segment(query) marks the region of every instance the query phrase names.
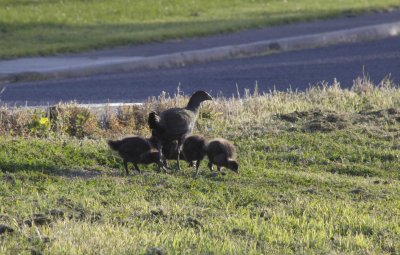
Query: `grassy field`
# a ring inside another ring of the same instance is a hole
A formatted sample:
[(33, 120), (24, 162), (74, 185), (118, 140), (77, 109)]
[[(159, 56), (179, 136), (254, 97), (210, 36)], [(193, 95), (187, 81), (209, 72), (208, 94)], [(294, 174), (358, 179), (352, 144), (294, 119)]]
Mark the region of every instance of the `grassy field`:
[[(170, 174), (156, 174), (154, 165), (144, 167), (145, 174), (125, 176), (121, 162), (106, 146), (105, 139), (131, 133), (150, 134), (145, 125), (145, 116), (152, 109), (161, 109), (175, 105), (183, 105), (187, 99), (181, 96), (170, 98), (162, 96), (157, 100), (147, 102), (143, 109), (127, 108), (116, 111), (105, 109), (96, 123), (94, 114), (73, 105), (59, 105), (49, 122), (46, 110), (0, 109), (0, 166), (0, 254), (146, 254), (400, 254), (400, 89), (387, 81), (375, 88), (366, 80), (357, 80), (352, 90), (342, 90), (337, 84), (312, 89), (304, 93), (278, 92), (262, 95), (248, 93), (240, 99), (219, 99), (205, 104), (202, 108), (196, 131), (209, 138), (220, 136), (233, 140), (239, 152), (240, 173), (211, 174), (204, 161), (198, 178), (192, 178), (194, 172), (186, 164), (182, 172)], [(5, 232), (5, 226), (9, 227), (11, 232)]]
[(70, 0), (66, 1), (56, 0), (0, 0), (0, 58), (11, 58), (25, 56), (50, 55), (58, 53), (71, 52), (128, 44), (198, 36), (209, 34), (227, 32), (248, 28), (321, 18), (327, 18), (343, 14), (355, 14), (370, 10), (382, 10), (400, 7), (399, 0), (338, 0), (334, 1), (314, 0), (268, 0), (254, 0), (250, 1), (228, 0), (209, 1), (161, 0), (133, 1), (125, 0), (107, 1), (109, 0), (84, 1)]

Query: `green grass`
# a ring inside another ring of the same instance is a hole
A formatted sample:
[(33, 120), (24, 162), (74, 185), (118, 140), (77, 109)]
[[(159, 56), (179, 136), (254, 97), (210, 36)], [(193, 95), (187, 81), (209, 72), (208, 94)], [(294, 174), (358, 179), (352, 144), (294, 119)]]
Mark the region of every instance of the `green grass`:
[[(400, 88), (387, 82), (373, 88), (366, 80), (358, 80), (352, 90), (343, 90), (336, 86), (312, 89), (304, 93), (287, 92), (262, 95), (245, 95), (241, 100), (221, 98), (203, 105), (196, 131), (210, 137), (222, 136), (231, 139), (237, 145), (240, 168), (239, 174), (225, 170), (226, 175), (210, 173), (203, 161), (198, 179), (191, 178), (194, 172), (186, 164), (182, 172), (170, 174), (157, 174), (154, 166), (143, 166), (145, 174), (125, 176), (121, 160), (106, 147), (105, 138), (115, 135), (115, 131), (89, 133), (90, 138), (70, 137), (77, 134), (55, 130), (44, 133), (31, 132), (0, 136), (0, 222), (14, 229), (14, 233), (0, 234), (0, 254), (28, 254), (35, 251), (47, 254), (159, 254), (163, 252), (172, 254), (400, 254), (400, 248), (400, 101)], [(159, 102), (148, 102), (142, 111), (184, 104), (187, 99), (179, 96), (174, 98), (161, 98)], [(148, 130), (135, 124), (136, 132), (148, 135)], [(18, 112), (19, 119), (31, 115)], [(143, 118), (135, 112), (136, 119)]]
[(360, 0), (354, 1), (348, 0), (326, 1), (320, 0), (282, 1), (274, 0), (266, 1), (262, 0), (244, 1), (234, 0), (202, 1), (164, 0), (133, 1), (123, 0), (112, 1), (102, 0), (97, 1), (55, 0), (48, 1), (8, 0), (0, 0), (0, 58), (10, 58), (26, 56), (48, 55), (66, 52), (73, 52), (119, 45), (143, 43), (171, 39), (200, 36), (217, 33), (228, 32), (249, 28), (322, 18), (328, 18), (343, 14), (355, 14), (371, 10), (381, 10), (400, 7), (398, 0)]
[[(204, 163), (199, 179), (192, 179), (193, 172), (187, 168), (181, 173), (170, 175), (154, 173), (154, 166), (146, 168), (147, 175), (123, 177), (120, 163), (106, 150), (104, 141), (68, 141), (63, 145), (61, 141), (2, 139), (2, 146), (7, 146), (8, 158), (0, 166), (6, 171), (0, 176), (1, 198), (0, 208), (1, 220), (19, 231), (1, 238), (0, 251), (11, 253), (20, 253), (35, 249), (50, 253), (85, 254), (99, 254), (144, 253), (154, 247), (173, 253), (259, 254), (264, 253), (390, 253), (395, 254), (399, 252), (400, 216), (400, 185), (399, 160), (395, 157), (382, 157), (382, 155), (399, 155), (400, 151), (388, 141), (371, 137), (358, 130), (324, 133), (283, 132), (278, 135), (268, 133), (254, 140), (243, 138), (234, 140), (240, 151), (241, 173), (214, 177), (209, 174)], [(57, 217), (48, 216), (52, 223), (39, 226), (18, 225), (37, 214), (45, 214), (54, 209), (61, 210), (65, 216)], [(8, 168), (10, 160), (15, 168)], [(344, 173), (338, 169), (351, 169)], [(114, 167), (119, 167), (117, 173), (113, 172)], [(103, 174), (97, 176), (99, 169)]]

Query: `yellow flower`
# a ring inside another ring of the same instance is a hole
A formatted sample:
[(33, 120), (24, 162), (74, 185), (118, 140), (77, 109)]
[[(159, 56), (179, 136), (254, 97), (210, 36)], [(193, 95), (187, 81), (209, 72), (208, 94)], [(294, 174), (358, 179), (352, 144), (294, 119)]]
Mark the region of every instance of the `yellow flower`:
[(46, 117), (41, 117), (39, 121), (40, 124), (44, 126), (48, 126), (49, 124), (49, 119)]

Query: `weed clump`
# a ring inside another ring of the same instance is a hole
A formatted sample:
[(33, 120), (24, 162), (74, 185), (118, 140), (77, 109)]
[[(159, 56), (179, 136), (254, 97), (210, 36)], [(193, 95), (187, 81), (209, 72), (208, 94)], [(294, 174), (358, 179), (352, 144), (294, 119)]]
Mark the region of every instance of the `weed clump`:
[(96, 124), (97, 120), (95, 115), (90, 111), (86, 108), (80, 107), (77, 104), (73, 103), (67, 105), (59, 104), (50, 108), (49, 110), (49, 114), (52, 125), (52, 129), (56, 132), (63, 133), (76, 137), (81, 138), (88, 136), (95, 133), (97, 128)]

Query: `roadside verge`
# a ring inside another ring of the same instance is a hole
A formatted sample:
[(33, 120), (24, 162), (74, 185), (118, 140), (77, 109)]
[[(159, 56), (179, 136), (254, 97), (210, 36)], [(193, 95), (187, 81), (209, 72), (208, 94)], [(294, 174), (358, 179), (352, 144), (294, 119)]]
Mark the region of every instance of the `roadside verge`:
[(49, 79), (58, 79), (82, 77), (93, 75), (107, 74), (123, 72), (128, 72), (139, 69), (184, 66), (195, 63), (201, 63), (226, 59), (262, 55), (297, 50), (328, 46), (333, 45), (383, 39), (400, 35), (400, 22), (393, 22), (384, 24), (341, 30), (330, 32), (260, 41), (250, 43), (187, 51), (148, 57), (115, 57), (83, 58), (69, 57), (31, 58), (2, 61), (0, 64), (0, 84), (12, 83), (16, 82)]

